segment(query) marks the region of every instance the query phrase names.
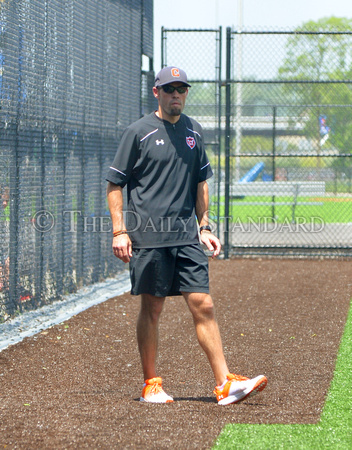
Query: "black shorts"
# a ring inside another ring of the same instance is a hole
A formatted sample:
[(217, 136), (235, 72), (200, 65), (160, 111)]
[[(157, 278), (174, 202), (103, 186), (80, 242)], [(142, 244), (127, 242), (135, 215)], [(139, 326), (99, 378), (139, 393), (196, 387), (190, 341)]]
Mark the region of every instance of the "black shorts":
[(181, 295), (181, 292), (190, 292), (209, 293), (208, 258), (204, 252), (200, 244), (192, 244), (192, 245), (147, 249), (137, 249), (133, 250), (133, 255), (130, 262), (130, 274), (132, 287), (131, 291), (131, 295), (148, 294), (161, 297)]

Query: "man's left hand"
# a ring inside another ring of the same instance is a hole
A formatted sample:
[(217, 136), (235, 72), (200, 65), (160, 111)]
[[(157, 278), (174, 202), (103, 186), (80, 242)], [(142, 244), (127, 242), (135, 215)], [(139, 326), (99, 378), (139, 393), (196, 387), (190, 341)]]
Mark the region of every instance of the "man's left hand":
[(212, 252), (213, 252), (212, 257), (213, 258), (217, 257), (220, 253), (221, 249), (221, 244), (218, 238), (210, 232), (208, 231), (202, 231), (200, 234), (200, 238), (202, 243), (205, 244), (208, 249)]

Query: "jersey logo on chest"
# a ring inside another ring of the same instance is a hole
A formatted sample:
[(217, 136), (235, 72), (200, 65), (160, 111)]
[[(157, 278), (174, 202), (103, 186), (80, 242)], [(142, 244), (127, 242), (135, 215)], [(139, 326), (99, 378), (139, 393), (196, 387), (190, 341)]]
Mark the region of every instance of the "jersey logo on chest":
[(158, 140), (156, 140), (156, 145), (164, 145), (164, 140), (162, 139)]
[(195, 137), (186, 137), (186, 142), (188, 146), (192, 149), (195, 147), (196, 143), (195, 139), (193, 138)]

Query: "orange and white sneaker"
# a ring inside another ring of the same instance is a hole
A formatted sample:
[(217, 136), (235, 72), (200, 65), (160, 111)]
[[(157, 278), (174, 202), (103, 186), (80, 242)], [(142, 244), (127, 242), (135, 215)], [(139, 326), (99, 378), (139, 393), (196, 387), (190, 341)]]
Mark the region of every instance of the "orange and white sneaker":
[(221, 386), (217, 386), (213, 391), (217, 398), (219, 405), (227, 405), (232, 403), (236, 403), (256, 394), (261, 391), (266, 387), (267, 383), (267, 379), (265, 376), (261, 375), (251, 379), (239, 375), (231, 374), (227, 374), (227, 381)]
[(139, 400), (143, 402), (158, 403), (168, 403), (173, 402), (173, 398), (166, 394), (162, 387), (162, 380), (159, 376), (154, 378), (145, 380), (143, 387), (142, 395)]

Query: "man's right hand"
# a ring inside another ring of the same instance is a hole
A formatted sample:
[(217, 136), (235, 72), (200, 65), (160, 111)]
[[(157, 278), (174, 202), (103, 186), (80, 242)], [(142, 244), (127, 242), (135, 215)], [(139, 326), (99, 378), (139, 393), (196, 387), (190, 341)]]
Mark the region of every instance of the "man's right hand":
[(113, 238), (113, 241), (112, 246), (114, 255), (125, 263), (129, 263), (131, 256), (132, 258), (132, 243), (128, 235), (129, 234), (122, 234)]

